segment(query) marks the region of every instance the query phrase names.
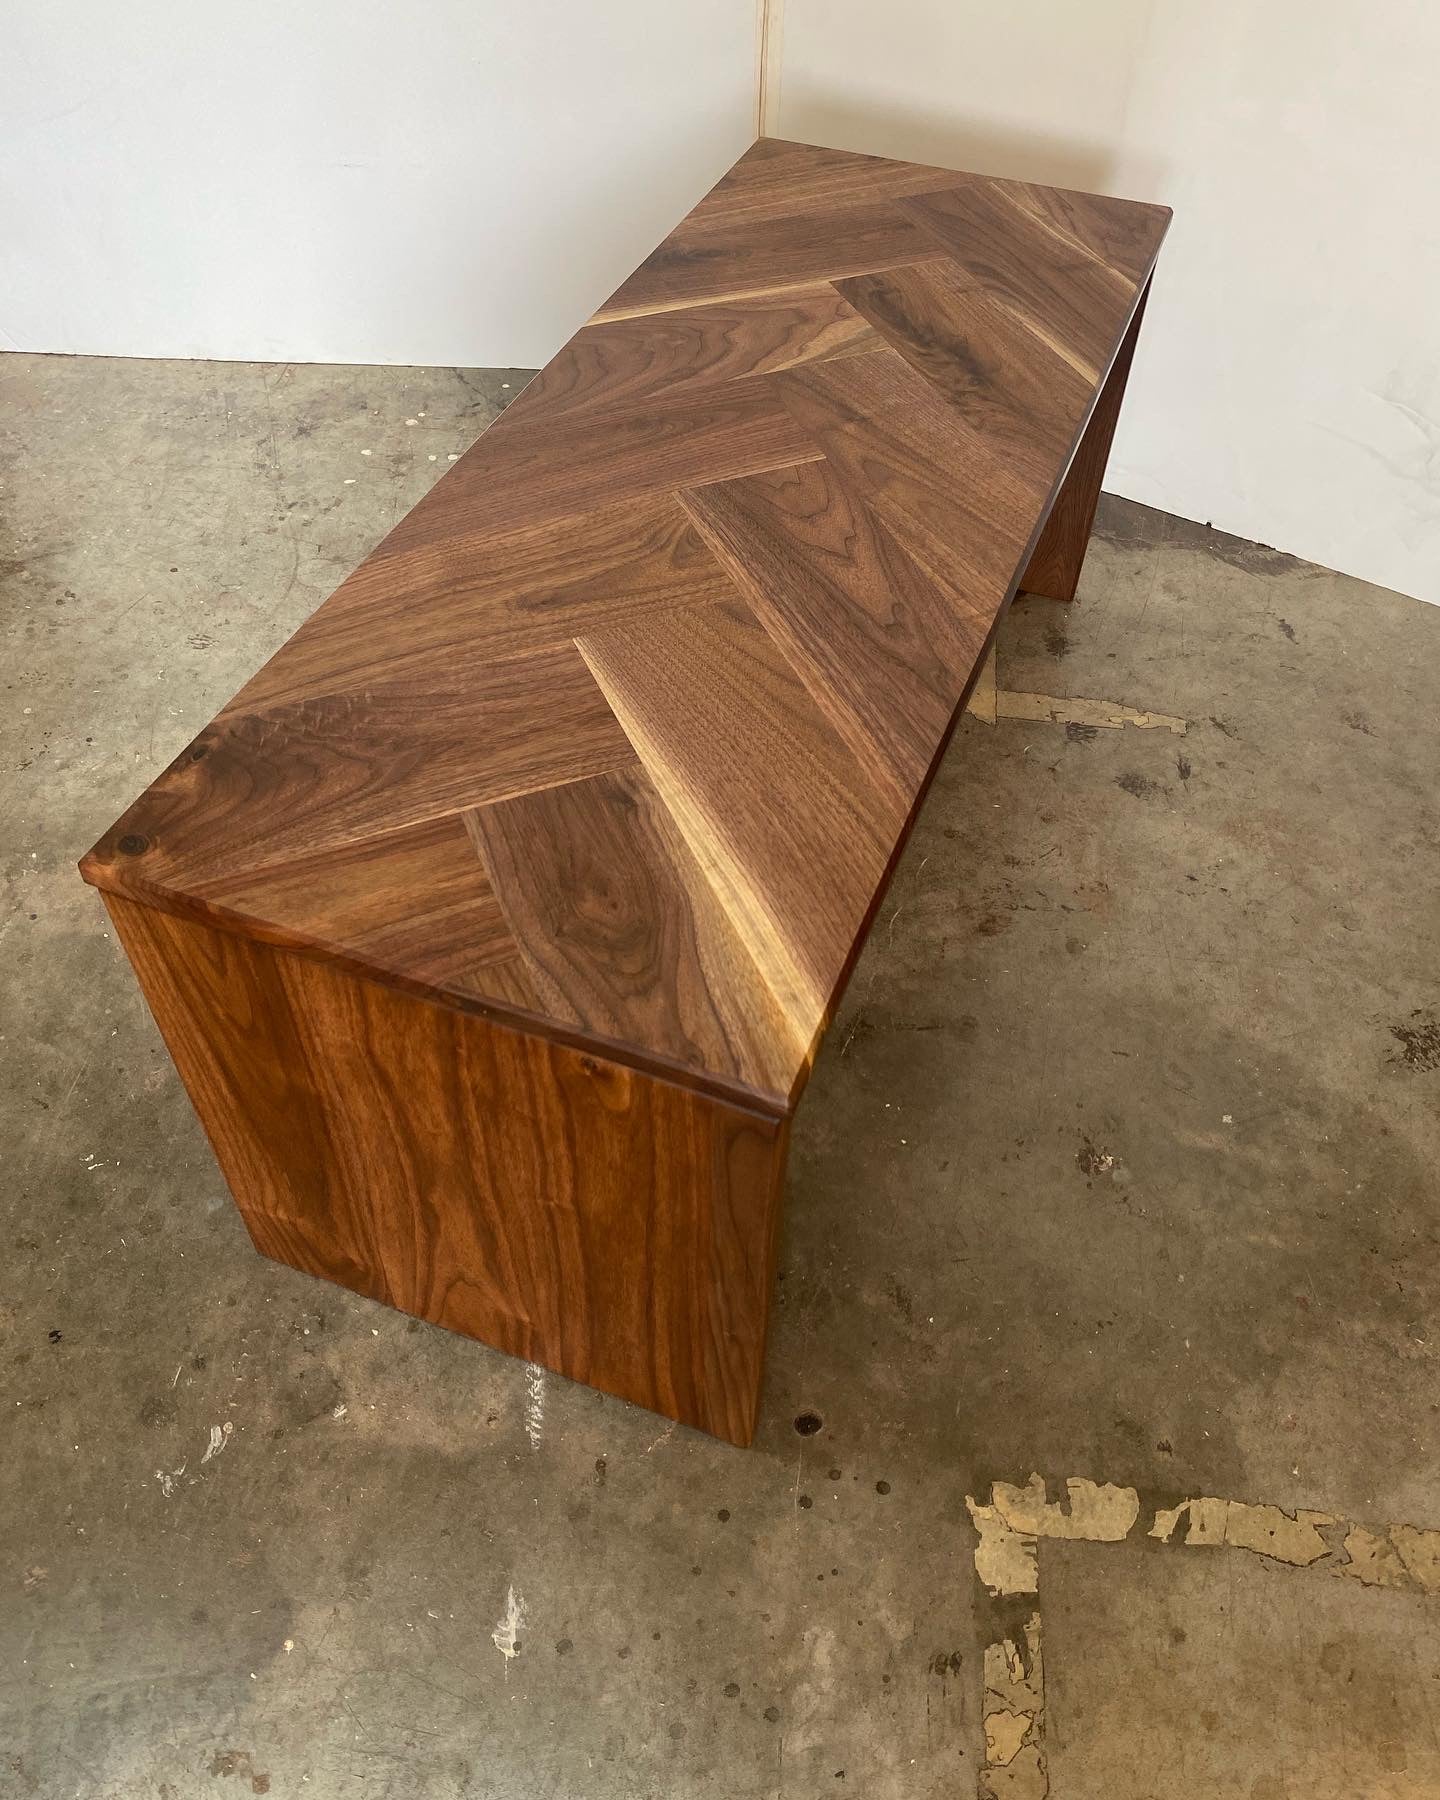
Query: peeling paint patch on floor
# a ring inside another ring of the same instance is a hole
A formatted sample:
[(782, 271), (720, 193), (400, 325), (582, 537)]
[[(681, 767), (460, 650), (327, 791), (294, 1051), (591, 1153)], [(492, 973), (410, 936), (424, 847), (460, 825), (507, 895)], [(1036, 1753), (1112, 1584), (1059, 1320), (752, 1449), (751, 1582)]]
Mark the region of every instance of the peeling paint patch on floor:
[(995, 724), (997, 716), (997, 652), (993, 642), (978, 672), (966, 705), (967, 712), (986, 723)]
[[(1440, 1595), (1440, 1530), (1421, 1529), (1405, 1523), (1376, 1527), (1344, 1520), (1323, 1512), (1299, 1509), (1292, 1515), (1275, 1506), (1201, 1497), (1157, 1510), (1148, 1535), (1163, 1542), (1204, 1547), (1223, 1546), (1248, 1550), (1274, 1561), (1357, 1580), (1366, 1585)], [(1176, 1534), (1183, 1521), (1187, 1525), (1183, 1536)]]
[(1035, 1594), (1038, 1586), (1037, 1563), (1034, 1538), (1012, 1530), (996, 1506), (979, 1504), (973, 1497), (966, 1495), (966, 1502), (979, 1537), (974, 1559), (977, 1576), (991, 1595)]
[(998, 685), (996, 655), (993, 647), (968, 699), (966, 711), (983, 722), (993, 724), (1002, 719), (1061, 724), (1090, 732), (1100, 729), (1162, 729), (1183, 737), (1189, 726), (1184, 718), (1138, 709), (1111, 700), (1076, 696), (1066, 697), (1001, 689)]
[(1225, 1546), (1245, 1549), (1295, 1566), (1306, 1567), (1333, 1552), (1318, 1528), (1336, 1523), (1331, 1515), (1299, 1508), (1293, 1516), (1272, 1505), (1256, 1505), (1202, 1496), (1171, 1508), (1158, 1510), (1149, 1535), (1164, 1542), (1176, 1542), (1174, 1534), (1182, 1519), (1189, 1521), (1183, 1543), (1193, 1546)]
[[(1199, 1496), (1155, 1507), (1142, 1534), (1134, 1531), (1142, 1510), (1137, 1490), (1076, 1476), (1062, 1481), (1063, 1498), (1051, 1499), (1051, 1484), (1034, 1471), (1024, 1485), (994, 1481), (988, 1501), (965, 1496), (978, 1539), (973, 1552), (976, 1577), (985, 1592), (979, 1603), (994, 1619), (984, 1654), (983, 1722), (986, 1754), (977, 1779), (977, 1800), (1048, 1800), (1049, 1784), (1044, 1735), (1044, 1701), (1038, 1546), (1045, 1539), (1113, 1544), (1145, 1538), (1168, 1547), (1244, 1550), (1298, 1570), (1315, 1570), (1379, 1587), (1440, 1596), (1440, 1532), (1403, 1523), (1377, 1527), (1347, 1521), (1327, 1512)], [(1031, 1600), (1031, 1610), (1017, 1626), (1016, 1598)]]
[(1003, 1794), (1013, 1800), (1044, 1800), (1049, 1790), (1044, 1741), (1043, 1666), (1039, 1612), (1031, 1613), (1018, 1637), (1005, 1636), (984, 1649), (984, 1694), (982, 1711), (985, 1751), (977, 1789), (982, 1800), (999, 1800)]
[(1045, 1481), (1038, 1473), (1033, 1473), (1024, 1489), (996, 1481), (992, 1491), (993, 1505), (1012, 1531), (1040, 1537), (1090, 1541), (1117, 1542), (1128, 1534), (1139, 1515), (1140, 1502), (1135, 1490), (1073, 1477), (1065, 1482), (1066, 1500), (1054, 1502), (1048, 1500)]

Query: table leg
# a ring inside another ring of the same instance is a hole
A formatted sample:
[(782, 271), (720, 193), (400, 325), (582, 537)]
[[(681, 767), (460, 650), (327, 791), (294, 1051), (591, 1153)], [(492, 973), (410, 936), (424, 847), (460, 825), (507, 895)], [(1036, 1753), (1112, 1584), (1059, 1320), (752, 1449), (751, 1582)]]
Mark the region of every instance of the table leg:
[(254, 1241), (263, 1254), (739, 1444), (750, 1442), (757, 1414), (789, 1123), (540, 1037), (380, 985), (327, 963), (108, 894), (105, 902)]
[(1149, 291), (1147, 282), (1056, 498), (1018, 587), (1020, 592), (1068, 602), (1074, 598), (1089, 541), (1102, 482)]

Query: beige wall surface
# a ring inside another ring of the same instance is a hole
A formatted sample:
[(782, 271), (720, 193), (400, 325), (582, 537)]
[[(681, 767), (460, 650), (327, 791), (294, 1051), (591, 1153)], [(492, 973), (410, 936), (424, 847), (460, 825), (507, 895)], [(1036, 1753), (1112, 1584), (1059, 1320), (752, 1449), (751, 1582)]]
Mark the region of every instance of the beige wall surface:
[(603, 8), (555, 0), (432, 0), (408, 8), (387, 0), (254, 0), (228, 8), (209, 0), (52, 0), (6, 9), (0, 76), (0, 348), (145, 356), (517, 366), (542, 363), (754, 137), (755, 18), (752, 0), (614, 0)]
[(1001, 6), (963, 0), (784, 0), (778, 68), (771, 68), (769, 128), (789, 137), (1167, 202), (1177, 215), (1161, 264), (1107, 482), (1116, 491), (1430, 600), (1440, 601), (1440, 11), (1428, 0), (1094, 0), (1084, 6), (1032, 0)]

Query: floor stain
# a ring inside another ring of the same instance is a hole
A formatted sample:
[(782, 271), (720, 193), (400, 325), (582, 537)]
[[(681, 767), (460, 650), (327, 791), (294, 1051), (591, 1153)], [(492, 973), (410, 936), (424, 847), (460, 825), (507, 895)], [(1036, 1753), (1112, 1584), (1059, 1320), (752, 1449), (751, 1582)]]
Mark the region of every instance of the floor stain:
[(1089, 1180), (1113, 1173), (1116, 1165), (1114, 1154), (1094, 1143), (1088, 1136), (1083, 1136), (1075, 1157), (1077, 1165)]
[(258, 1795), (268, 1794), (270, 1790), (270, 1777), (268, 1773), (255, 1769), (251, 1753), (242, 1749), (228, 1749), (214, 1753), (207, 1767), (209, 1774), (216, 1777), (227, 1778), (233, 1775), (248, 1779), (252, 1792)]
[(1137, 771), (1128, 771), (1115, 778), (1115, 785), (1136, 798), (1142, 800), (1164, 795), (1166, 791), (1164, 784)]
[(1401, 1046), (1399, 1060), (1410, 1068), (1421, 1071), (1432, 1071), (1440, 1067), (1440, 1019), (1432, 1012), (1425, 1009), (1415, 1009), (1407, 1021), (1390, 1025), (1390, 1034)]

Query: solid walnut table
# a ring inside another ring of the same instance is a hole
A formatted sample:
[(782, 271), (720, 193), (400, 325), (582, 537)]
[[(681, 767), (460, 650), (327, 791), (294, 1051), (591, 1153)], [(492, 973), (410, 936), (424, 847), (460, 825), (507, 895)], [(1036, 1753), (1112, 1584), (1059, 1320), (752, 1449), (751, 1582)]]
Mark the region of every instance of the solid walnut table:
[(1001, 614), (1018, 587), (1067, 600), (1074, 591), (1166, 209), (766, 140), (754, 146), (441, 481), (87, 855), (81, 870), (100, 889), (253, 1238), (265, 1254), (742, 1444), (755, 1426), (789, 1124), (820, 1039)]

